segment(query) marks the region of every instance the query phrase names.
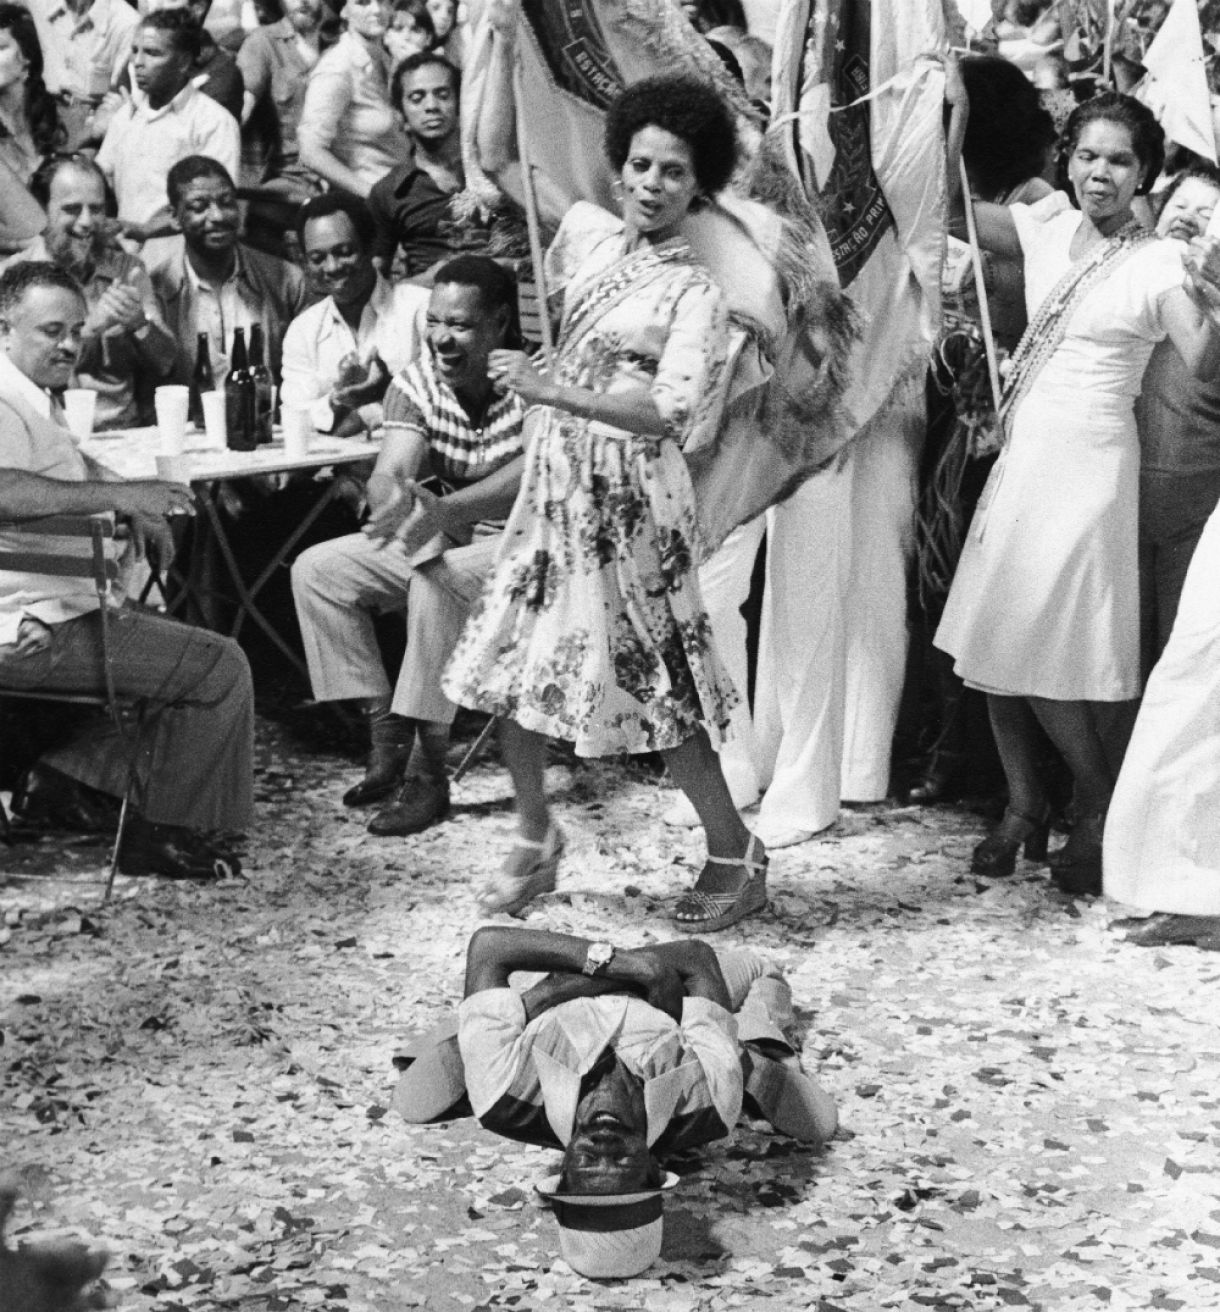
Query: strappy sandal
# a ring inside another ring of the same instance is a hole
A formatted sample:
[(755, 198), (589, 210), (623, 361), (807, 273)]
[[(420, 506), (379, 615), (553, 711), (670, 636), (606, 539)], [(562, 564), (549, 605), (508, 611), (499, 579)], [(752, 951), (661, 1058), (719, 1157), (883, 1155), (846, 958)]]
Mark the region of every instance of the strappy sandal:
[(759, 839), (751, 833), (746, 852), (740, 859), (708, 857), (708, 863), (742, 868), (748, 872), (747, 882), (738, 890), (723, 892), (709, 892), (693, 889), (684, 894), (675, 907), (670, 921), (678, 930), (688, 933), (712, 932), (727, 927), (750, 915), (760, 912), (767, 907), (766, 880), (768, 858)]
[(554, 890), (557, 882), (557, 869), (565, 847), (563, 832), (552, 821), (542, 841), (516, 838), (502, 869), (480, 892), (478, 899), (483, 910), (490, 913), (503, 912), (514, 916), (537, 896)]

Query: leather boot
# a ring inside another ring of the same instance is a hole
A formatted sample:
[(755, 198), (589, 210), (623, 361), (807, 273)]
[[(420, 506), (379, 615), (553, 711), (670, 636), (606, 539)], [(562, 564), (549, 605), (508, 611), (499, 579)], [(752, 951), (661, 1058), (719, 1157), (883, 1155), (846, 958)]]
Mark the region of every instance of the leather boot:
[(44, 829), (86, 833), (113, 833), (117, 825), (120, 800), (83, 784), (44, 764), (36, 763), (23, 775), (14, 788), (11, 804), (12, 814), (31, 829)]
[(393, 794), (401, 785), (414, 742), (415, 734), (414, 723), (411, 719), (395, 715), (387, 710), (370, 717), (370, 751), (366, 762), (364, 778), (343, 795), (343, 805), (350, 807), (362, 807), (382, 801)]

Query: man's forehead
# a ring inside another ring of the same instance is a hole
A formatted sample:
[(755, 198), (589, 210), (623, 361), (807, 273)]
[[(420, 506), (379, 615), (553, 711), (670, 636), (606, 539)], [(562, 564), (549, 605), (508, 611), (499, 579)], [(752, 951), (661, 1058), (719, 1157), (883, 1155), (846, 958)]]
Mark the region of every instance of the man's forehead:
[(194, 197), (231, 197), (236, 200), (235, 188), (230, 181), (211, 174), (207, 174), (192, 178), (180, 187), (180, 196), (182, 201), (187, 201)]
[(170, 34), (159, 28), (143, 25), (135, 32), (135, 42), (146, 49), (150, 49), (155, 53), (168, 53), (172, 51)]
[(428, 63), (403, 75), (402, 88), (404, 96), (416, 92), (441, 88), (454, 89), (454, 78), (446, 68), (436, 63)]
[(324, 250), (337, 245), (359, 244), (359, 239), (354, 225), (349, 215), (342, 212), (336, 212), (307, 220), (304, 227), (303, 243), (306, 250)]
[(35, 326), (58, 322), (70, 322), (84, 318), (85, 304), (82, 294), (61, 287), (41, 285), (28, 287), (14, 306), (12, 316), (15, 320), (20, 319), (25, 326)]
[(103, 181), (91, 170), (73, 163), (67, 163), (56, 172), (49, 187), (49, 199), (51, 203), (65, 203), (79, 200), (86, 195), (104, 203), (105, 193)]

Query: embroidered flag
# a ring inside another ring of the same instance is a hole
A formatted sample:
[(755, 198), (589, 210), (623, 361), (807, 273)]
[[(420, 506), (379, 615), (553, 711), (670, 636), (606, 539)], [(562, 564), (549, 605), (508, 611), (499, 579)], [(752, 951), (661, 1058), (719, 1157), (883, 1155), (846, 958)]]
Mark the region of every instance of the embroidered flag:
[(842, 283), (865, 322), (853, 355), (852, 380), (844, 403), (856, 431), (880, 410), (897, 385), (924, 364), (939, 326), (945, 192), (942, 115), (944, 76), (939, 63), (919, 56), (945, 49), (945, 24), (940, 7), (925, 0), (797, 0), (781, 9), (774, 66), (773, 113), (784, 135), (788, 161), (810, 196), (819, 202)]

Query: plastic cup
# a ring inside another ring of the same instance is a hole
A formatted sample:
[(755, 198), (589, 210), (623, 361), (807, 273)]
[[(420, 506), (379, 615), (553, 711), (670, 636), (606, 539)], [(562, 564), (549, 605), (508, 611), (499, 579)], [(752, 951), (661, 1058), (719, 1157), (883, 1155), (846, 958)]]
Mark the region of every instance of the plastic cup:
[(202, 393), (201, 399), (207, 448), (225, 449), (227, 442), (226, 397), (220, 389)]
[(68, 428), (77, 439), (84, 440), (92, 436), (97, 398), (96, 390), (82, 388), (71, 388), (64, 391), (63, 398), (65, 416)]
[(310, 443), (314, 432), (311, 416), (307, 409), (285, 408), (283, 412), (283, 432), (285, 456), (290, 459), (303, 458), (309, 454)]
[(155, 458), (157, 477), (162, 480), (169, 482), (183, 484), (190, 484), (190, 467), (188, 458), (182, 454), (158, 454)]
[(156, 388), (154, 402), (160, 438), (160, 453), (166, 455), (181, 455), (185, 448), (185, 435), (189, 405), (189, 388), (181, 385), (167, 385)]

